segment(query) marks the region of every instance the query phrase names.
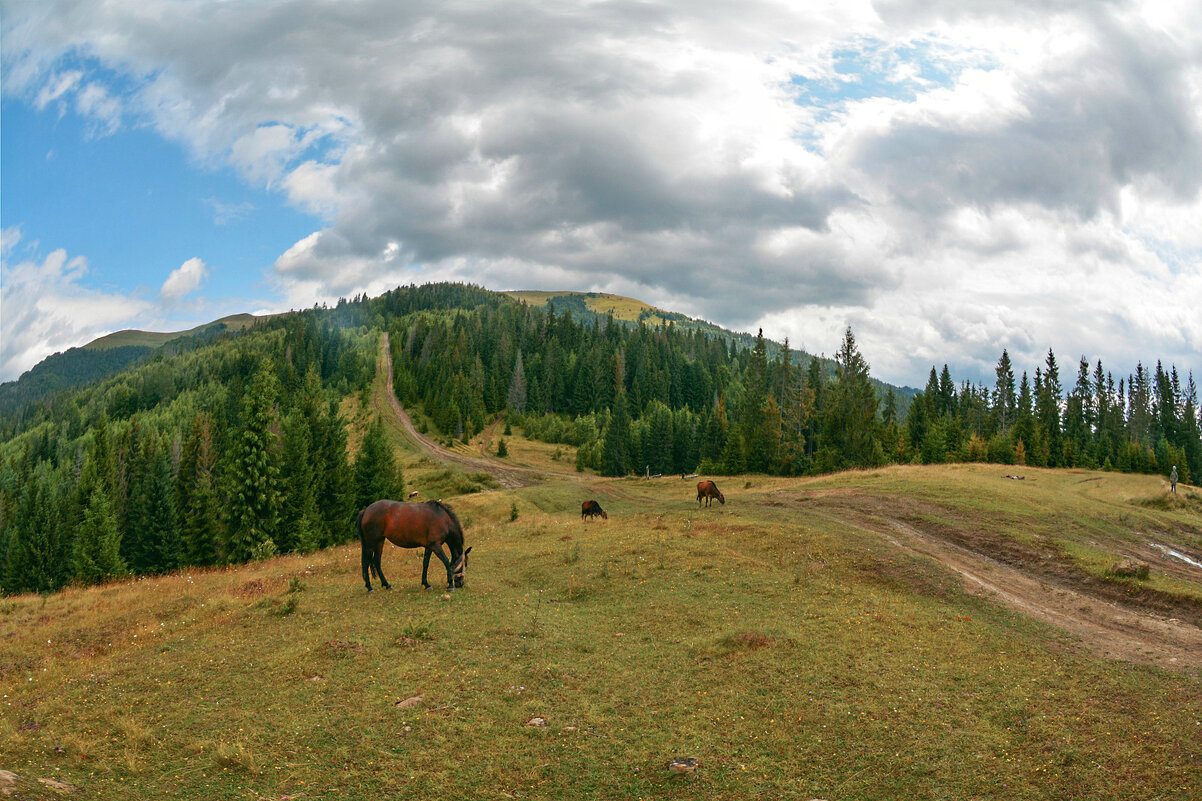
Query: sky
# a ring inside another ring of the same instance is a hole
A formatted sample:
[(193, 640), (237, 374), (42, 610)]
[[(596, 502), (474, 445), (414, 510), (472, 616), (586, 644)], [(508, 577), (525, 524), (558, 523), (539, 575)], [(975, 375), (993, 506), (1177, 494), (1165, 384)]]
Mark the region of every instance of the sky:
[(826, 355), (836, 351), (849, 325), (876, 378), (921, 388), (931, 367), (948, 364), (955, 379), (989, 383), (1002, 350), (1031, 375), (1052, 348), (1067, 387), (1082, 356), (1121, 376), (1159, 360), (1202, 379), (1202, 4), (1192, 0), (897, 0), (782, 3), (361, 0), (106, 0), (0, 0), (0, 336), (0, 380), (12, 380), (46, 356), (119, 329), (180, 330), (229, 314), (302, 308), (411, 283), (463, 280), (490, 288), (613, 292)]

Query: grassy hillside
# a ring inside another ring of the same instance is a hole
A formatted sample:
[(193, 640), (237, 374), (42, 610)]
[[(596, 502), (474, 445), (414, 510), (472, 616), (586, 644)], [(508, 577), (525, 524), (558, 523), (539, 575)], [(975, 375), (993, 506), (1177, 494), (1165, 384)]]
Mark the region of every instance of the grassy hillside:
[(227, 331), (243, 331), (265, 317), (237, 313), (183, 332), (154, 332), (135, 330), (123, 330), (99, 338), (85, 345), (49, 356), (27, 371), (15, 381), (0, 383), (0, 417), (6, 416), (26, 405), (51, 395), (119, 372), (137, 363), (169, 343), (194, 338), (213, 337)]
[[(1195, 798), (1202, 734), (1202, 682), (1197, 653), (1179, 652), (1178, 662), (1103, 658), (1101, 643), (1020, 613), (912, 547), (906, 531), (995, 555), (982, 569), (986, 580), (1022, 564), (1049, 586), (1049, 599), (1110, 583), (1135, 604), (1177, 603), (1178, 629), (1188, 636), (1202, 585), (1202, 571), (1155, 566), (1146, 582), (1108, 578), (1098, 566), (1153, 541), (1196, 556), (1202, 548), (1202, 500), (1192, 488), (1173, 501), (1154, 477), (1030, 469), (1016, 482), (995, 466), (901, 467), (800, 480), (751, 477), (721, 480), (727, 504), (699, 510), (691, 482), (554, 478), (521, 490), (478, 493), (453, 500), (473, 549), (466, 588), (451, 595), (420, 591), (418, 554), (389, 547), (382, 563), (394, 590), (364, 593), (357, 545), (252, 564), (0, 601), (0, 769), (16, 772), (23, 798), (59, 797), (40, 777), (68, 783), (84, 798), (766, 798), (880, 799)], [(609, 521), (580, 522), (580, 501), (592, 497), (608, 509)], [(676, 775), (665, 768), (675, 756), (700, 759), (697, 775)]]
[(115, 332), (92, 341), (82, 347), (87, 350), (104, 350), (113, 348), (134, 346), (138, 347), (157, 348), (175, 339), (209, 333), (216, 329), (223, 331), (241, 331), (253, 325), (264, 317), (243, 313), (228, 316), (185, 331), (175, 332), (153, 332), (129, 329)]

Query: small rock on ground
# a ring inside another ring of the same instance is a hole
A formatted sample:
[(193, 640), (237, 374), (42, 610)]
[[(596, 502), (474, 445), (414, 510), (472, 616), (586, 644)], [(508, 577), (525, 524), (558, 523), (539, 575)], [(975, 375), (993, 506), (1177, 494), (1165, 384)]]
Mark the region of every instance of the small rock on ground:
[(57, 791), (68, 794), (73, 792), (76, 788), (72, 785), (56, 780), (48, 778), (39, 778), (38, 782)]
[(395, 704), (395, 707), (399, 709), (409, 709), (419, 706), (423, 701), (423, 695), (415, 695), (400, 701)]

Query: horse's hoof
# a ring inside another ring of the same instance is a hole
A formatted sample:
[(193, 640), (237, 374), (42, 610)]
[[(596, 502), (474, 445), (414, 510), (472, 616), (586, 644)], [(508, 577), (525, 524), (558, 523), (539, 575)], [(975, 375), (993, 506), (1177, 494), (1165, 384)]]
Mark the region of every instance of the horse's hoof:
[(372, 588), (368, 588), (367, 591), (368, 593), (372, 593), (374, 591)]

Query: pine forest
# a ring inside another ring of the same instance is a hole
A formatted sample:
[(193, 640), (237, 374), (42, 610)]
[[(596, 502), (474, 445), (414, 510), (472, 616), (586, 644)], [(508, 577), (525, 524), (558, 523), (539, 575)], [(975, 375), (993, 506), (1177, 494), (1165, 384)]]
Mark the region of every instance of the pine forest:
[(1084, 356), (1063, 374), (1053, 350), (1030, 372), (1017, 368), (1003, 349), (992, 386), (955, 381), (947, 367), (932, 367), (924, 390), (908, 392), (876, 382), (850, 328), (843, 332), (832, 359), (819, 358), (757, 337), (752, 341), (673, 324), (655, 325), (539, 308), (475, 286), (443, 284), (402, 287), (381, 295), (266, 318), (244, 331), (180, 339), (98, 379), (84, 369), (83, 383), (41, 379), (48, 388), (5, 403), (0, 423), (0, 586), (4, 593), (51, 592), (65, 586), (319, 549), (355, 538), (355, 512), (379, 497), (404, 498), (404, 476), (378, 422), (366, 427), (354, 455), (348, 449), (348, 424), (339, 411), (345, 397), (365, 396), (373, 379), (380, 336), (389, 333), (396, 395), (432, 437), (466, 441), (501, 416), (528, 437), (575, 448), (575, 469), (609, 476), (679, 474), (811, 474), (897, 463), (973, 462), (1167, 473), (1175, 465), (1183, 483), (1202, 475), (1202, 441), (1195, 379), (1159, 362), (1117, 374)]

